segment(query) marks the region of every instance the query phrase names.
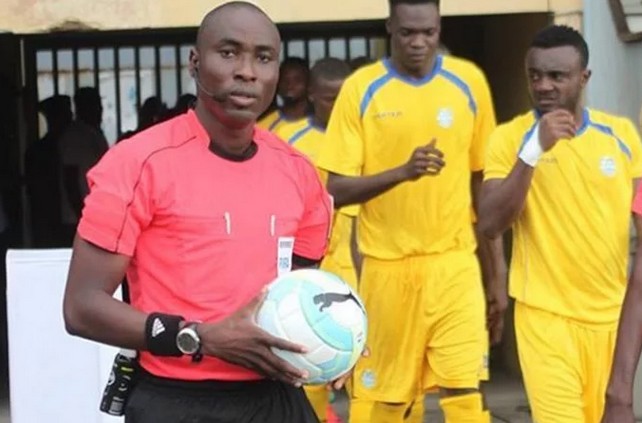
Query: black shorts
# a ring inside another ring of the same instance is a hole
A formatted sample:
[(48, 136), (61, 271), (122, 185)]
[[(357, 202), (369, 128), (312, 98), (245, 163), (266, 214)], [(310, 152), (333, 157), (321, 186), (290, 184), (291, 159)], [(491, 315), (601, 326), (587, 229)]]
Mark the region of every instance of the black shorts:
[(125, 423), (302, 423), (315, 423), (319, 422), (303, 390), (283, 383), (272, 381), (230, 382), (216, 381), (190, 382), (166, 379), (144, 374), (132, 392), (125, 410)]

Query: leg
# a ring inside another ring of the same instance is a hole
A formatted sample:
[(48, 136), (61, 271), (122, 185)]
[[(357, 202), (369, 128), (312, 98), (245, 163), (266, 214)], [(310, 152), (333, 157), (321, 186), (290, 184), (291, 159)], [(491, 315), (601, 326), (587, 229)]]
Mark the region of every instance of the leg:
[(368, 343), (371, 353), (369, 357), (361, 359), (357, 364), (354, 380), (354, 397), (361, 400), (374, 402), (371, 422), (401, 423), (409, 404), (417, 394), (419, 386), (419, 373), (424, 359), (425, 343), (425, 325), (422, 319), (421, 298), (425, 283), (414, 269), (411, 260), (387, 262), (366, 258), (364, 262), (360, 293), (368, 311), (369, 325)]
[(485, 301), (478, 262), (473, 254), (464, 252), (445, 254), (434, 263), (434, 293), (426, 299), (427, 305), (425, 309), (431, 311), (427, 364), (434, 380), (440, 388), (440, 404), (448, 423), (490, 423), (490, 413), (486, 410), (479, 386), (480, 380), (486, 376), (485, 357), (488, 349), (487, 332), (485, 326)]
[(581, 347), (583, 380), (585, 381), (583, 397), (585, 421), (587, 423), (600, 423), (604, 411), (606, 390), (610, 374), (614, 351), (616, 338), (617, 333), (615, 329), (611, 330), (594, 330), (582, 328), (582, 349)]
[(534, 421), (541, 423), (585, 423), (582, 397), (583, 385), (580, 368), (580, 357), (576, 342), (576, 333), (565, 319), (547, 312), (531, 308), (521, 303), (515, 303), (515, 324), (519, 359), (523, 374), (526, 389)]
[(304, 387), (304, 391), (320, 422), (327, 422), (327, 408), (329, 405), (329, 393), (325, 385), (315, 385), (313, 386), (308, 386)]

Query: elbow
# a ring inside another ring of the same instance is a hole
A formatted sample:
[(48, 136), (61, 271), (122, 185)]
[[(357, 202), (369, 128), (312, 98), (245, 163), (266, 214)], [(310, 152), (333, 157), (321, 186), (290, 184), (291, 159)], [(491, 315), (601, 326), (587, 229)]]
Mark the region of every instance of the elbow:
[(338, 209), (343, 207), (347, 205), (345, 196), (343, 195), (341, 190), (334, 183), (328, 182), (327, 189), (328, 193), (332, 196), (333, 204), (334, 209)]
[(86, 329), (83, 324), (84, 319), (83, 316), (82, 307), (78, 305), (78, 301), (71, 298), (67, 295), (65, 298), (63, 306), (63, 315), (66, 332), (73, 336), (86, 337)]
[(493, 240), (503, 235), (504, 230), (501, 228), (499, 226), (492, 217), (487, 214), (484, 214), (480, 217), (478, 217), (477, 228), (477, 232), (485, 239), (489, 240)]

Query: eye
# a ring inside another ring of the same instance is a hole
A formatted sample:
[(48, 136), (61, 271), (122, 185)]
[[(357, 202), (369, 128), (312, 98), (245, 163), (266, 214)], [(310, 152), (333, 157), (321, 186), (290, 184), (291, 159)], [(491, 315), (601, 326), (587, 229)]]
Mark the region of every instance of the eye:
[(259, 62), (265, 64), (266, 64), (272, 61), (272, 56), (269, 54), (259, 54), (257, 57)]
[(222, 49), (224, 50), (220, 50), (219, 53), (221, 56), (222, 57), (227, 59), (228, 58), (232, 58), (235, 56), (235, 52), (233, 50), (229, 49)]
[(401, 29), (399, 32), (400, 36), (405, 37), (407, 37), (411, 35), (411, 31), (407, 29)]

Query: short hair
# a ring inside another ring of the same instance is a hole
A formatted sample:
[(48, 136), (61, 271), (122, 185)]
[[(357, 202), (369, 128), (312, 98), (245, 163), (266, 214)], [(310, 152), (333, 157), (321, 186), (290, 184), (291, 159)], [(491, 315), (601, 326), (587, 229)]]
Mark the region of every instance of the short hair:
[(281, 71), (287, 68), (298, 68), (304, 70), (308, 74), (310, 69), (308, 63), (305, 59), (298, 57), (286, 57), (282, 62), (280, 66)]
[(343, 60), (331, 57), (329, 58), (324, 58), (317, 61), (312, 68), (310, 74), (311, 81), (315, 82), (320, 79), (323, 79), (333, 81), (346, 78), (351, 74), (352, 70), (350, 66)]
[(97, 89), (93, 87), (80, 87), (76, 92), (74, 96), (74, 104), (76, 108), (76, 112), (78, 113), (78, 109), (82, 109), (86, 107), (90, 107), (101, 103), (101, 97)]
[(419, 4), (434, 4), (438, 9), (440, 6), (440, 0), (388, 0), (390, 9), (390, 12), (392, 12), (395, 6), (403, 4), (408, 4), (412, 5)]
[(570, 46), (576, 49), (580, 56), (581, 64), (584, 69), (588, 66), (589, 60), (589, 51), (588, 46), (582, 35), (576, 29), (563, 25), (551, 25), (541, 30), (536, 34), (531, 43), (531, 48), (539, 48), (546, 49), (566, 46)]
[(246, 9), (255, 11), (265, 16), (268, 20), (272, 21), (265, 11), (255, 4), (247, 1), (238, 0), (234, 0), (218, 6), (208, 12), (202, 20), (197, 32), (196, 45), (200, 46), (205, 29), (209, 26), (216, 16), (221, 12), (227, 9)]

